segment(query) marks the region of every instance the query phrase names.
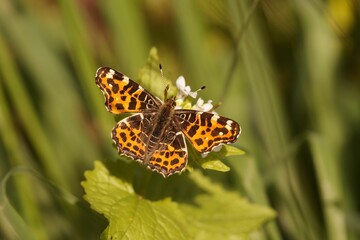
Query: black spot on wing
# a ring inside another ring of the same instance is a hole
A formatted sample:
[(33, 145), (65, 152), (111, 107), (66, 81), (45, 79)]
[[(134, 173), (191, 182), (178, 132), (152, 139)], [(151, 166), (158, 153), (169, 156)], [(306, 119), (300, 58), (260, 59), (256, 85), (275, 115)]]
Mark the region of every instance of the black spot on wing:
[(127, 135), (123, 132), (121, 132), (119, 135), (121, 138), (124, 143), (127, 139), (126, 136)]
[(228, 132), (229, 131), (225, 128), (216, 128), (211, 132), (211, 136), (216, 137), (214, 136), (219, 136), (221, 131), (223, 134), (227, 134)]
[(188, 135), (191, 137), (193, 137), (196, 133), (199, 128), (199, 126), (197, 125), (193, 125), (188, 131)]
[(141, 101), (145, 101), (147, 95), (145, 91), (143, 91), (139, 94), (138, 99)]
[(230, 120), (224, 117), (219, 117), (217, 121), (219, 124), (223, 125), (227, 125), (227, 121)]
[(119, 85), (118, 84), (114, 84), (112, 88), (112, 89), (115, 94), (118, 93), (119, 89)]
[(184, 151), (180, 151), (182, 152), (178, 152), (179, 157), (181, 157), (182, 158), (186, 156), (186, 152)]
[(122, 88), (131, 95), (139, 89), (139, 85), (136, 83), (132, 81), (128, 81), (130, 82)]
[(179, 159), (175, 158), (176, 159), (171, 160), (170, 164), (173, 165), (175, 165), (179, 163)]
[(213, 114), (205, 112), (202, 112), (199, 117), (200, 117), (200, 123), (202, 126), (209, 125), (207, 126), (211, 127), (211, 118), (213, 115)]
[(195, 144), (202, 145), (203, 144), (203, 140), (200, 138), (193, 140), (197, 143)]
[(131, 97), (131, 100), (130, 100), (128, 108), (131, 110), (136, 109), (137, 101), (135, 98)]
[(125, 109), (123, 105), (124, 104), (119, 103), (115, 103), (117, 104), (115, 105), (116, 109), (121, 110)]

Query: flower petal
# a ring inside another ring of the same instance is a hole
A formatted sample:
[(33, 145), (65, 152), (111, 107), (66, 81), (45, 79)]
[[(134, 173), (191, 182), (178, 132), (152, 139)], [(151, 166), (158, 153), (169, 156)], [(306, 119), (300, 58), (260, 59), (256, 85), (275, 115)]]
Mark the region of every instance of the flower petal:
[(179, 90), (183, 91), (184, 88), (185, 90), (185, 78), (183, 76), (179, 76), (177, 80), (176, 81), (176, 85)]

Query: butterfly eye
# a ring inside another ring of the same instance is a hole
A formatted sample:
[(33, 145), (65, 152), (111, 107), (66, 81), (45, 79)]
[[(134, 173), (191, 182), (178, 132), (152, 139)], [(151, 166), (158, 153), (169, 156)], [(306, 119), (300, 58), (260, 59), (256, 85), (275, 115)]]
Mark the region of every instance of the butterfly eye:
[(182, 114), (181, 113), (180, 118), (185, 119), (186, 118), (186, 114)]

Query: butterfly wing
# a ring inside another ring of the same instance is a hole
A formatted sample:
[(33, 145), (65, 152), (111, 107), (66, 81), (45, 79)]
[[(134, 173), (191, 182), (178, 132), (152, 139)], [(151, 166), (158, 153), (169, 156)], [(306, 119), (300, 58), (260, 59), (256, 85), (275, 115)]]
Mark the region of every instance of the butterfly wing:
[(169, 125), (165, 134), (155, 142), (151, 137), (152, 126), (156, 113), (138, 113), (119, 121), (112, 131), (112, 138), (119, 153), (119, 154), (127, 156), (146, 165), (150, 169), (159, 173), (166, 177), (185, 169), (187, 162), (187, 150), (184, 135), (179, 129), (178, 131), (173, 123)]
[(96, 83), (102, 92), (105, 98), (105, 105), (108, 111), (115, 114), (137, 112), (141, 110), (152, 109), (157, 109), (162, 103), (160, 99), (154, 96), (143, 88), (138, 84), (130, 79), (126, 76), (119, 72), (111, 68), (107, 67), (101, 67), (97, 70), (95, 78)]
[(148, 141), (149, 135), (144, 127), (143, 123), (144, 115), (141, 113), (139, 113), (123, 119), (116, 124), (112, 131), (112, 138), (119, 153), (119, 154), (127, 156), (132, 158), (138, 161), (143, 162), (145, 158), (146, 146), (146, 142)]
[(241, 129), (238, 123), (228, 118), (223, 117), (216, 114), (191, 110), (179, 109), (181, 110), (176, 110), (175, 118), (179, 125), (182, 131), (198, 152), (203, 153), (207, 153), (211, 151), (216, 147), (223, 144), (231, 143), (235, 142), (240, 134)]
[(159, 141), (154, 151), (150, 153), (150, 157), (148, 167), (149, 168), (160, 173), (165, 177), (169, 176), (175, 173), (181, 172), (186, 168), (188, 155), (187, 150), (184, 134), (178, 129), (174, 123), (170, 123), (170, 124), (166, 130), (166, 132)]

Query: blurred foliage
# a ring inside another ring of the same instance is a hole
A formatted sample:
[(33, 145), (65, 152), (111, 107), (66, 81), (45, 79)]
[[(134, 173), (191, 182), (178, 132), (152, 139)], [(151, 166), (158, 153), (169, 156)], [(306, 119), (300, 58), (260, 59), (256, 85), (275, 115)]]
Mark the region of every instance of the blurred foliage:
[[(247, 155), (228, 158), (225, 162), (232, 170), (226, 173), (201, 170), (213, 182), (247, 197), (251, 203), (271, 207), (277, 211), (278, 217), (251, 235), (250, 239), (360, 239), (359, 147), (360, 137), (360, 4), (354, 0), (301, 1), (259, 0), (136, 1), (94, 0), (83, 1), (61, 0), (57, 1), (1, 0), (0, 5), (0, 175), (1, 181), (0, 204), (0, 239), (98, 239), (107, 225), (106, 220), (91, 209), (83, 199), (84, 192), (80, 184), (84, 179), (84, 171), (92, 168), (96, 159), (112, 161), (118, 157), (109, 135), (114, 123), (113, 116), (105, 111), (102, 93), (95, 86), (94, 75), (98, 66), (112, 66), (137, 81), (139, 69), (146, 64), (148, 52), (153, 45), (157, 47), (166, 78), (174, 81), (181, 74), (194, 89), (206, 85), (207, 89), (200, 93), (203, 99), (221, 103), (216, 112), (239, 121), (244, 131), (235, 145), (246, 150)], [(170, 183), (177, 180), (175, 176), (165, 180)], [(145, 178), (148, 172), (139, 166)], [(157, 188), (159, 196), (163, 189)]]

